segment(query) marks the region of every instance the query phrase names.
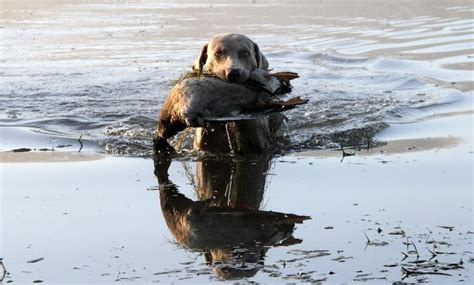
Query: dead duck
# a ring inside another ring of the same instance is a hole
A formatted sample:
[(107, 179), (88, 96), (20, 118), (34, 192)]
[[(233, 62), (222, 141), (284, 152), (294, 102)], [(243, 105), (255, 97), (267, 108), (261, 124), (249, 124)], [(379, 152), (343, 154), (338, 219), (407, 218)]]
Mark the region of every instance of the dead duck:
[(171, 91), (161, 110), (157, 125), (156, 135), (154, 141), (154, 148), (156, 153), (169, 153), (175, 151), (166, 140), (189, 127), (205, 128), (209, 123), (223, 123), (246, 120), (251, 120), (292, 109), (299, 105), (305, 104), (309, 101), (296, 97), (285, 101), (280, 99), (281, 95), (291, 92), (290, 80), (298, 77), (297, 73), (287, 72), (271, 73), (258, 69), (250, 73), (250, 79), (243, 83), (231, 83), (220, 79), (214, 76), (202, 75), (204, 76), (186, 78), (178, 82)]

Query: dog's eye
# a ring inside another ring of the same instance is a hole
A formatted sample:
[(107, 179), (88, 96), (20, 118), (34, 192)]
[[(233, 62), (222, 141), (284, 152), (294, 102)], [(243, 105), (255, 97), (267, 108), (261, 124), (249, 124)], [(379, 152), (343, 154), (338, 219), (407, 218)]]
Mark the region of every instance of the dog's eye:
[(242, 51), (240, 54), (241, 57), (246, 57), (250, 56), (250, 52), (248, 51)]
[(223, 56), (223, 52), (219, 50), (220, 51), (216, 51), (214, 54), (214, 56), (218, 57), (222, 57)]

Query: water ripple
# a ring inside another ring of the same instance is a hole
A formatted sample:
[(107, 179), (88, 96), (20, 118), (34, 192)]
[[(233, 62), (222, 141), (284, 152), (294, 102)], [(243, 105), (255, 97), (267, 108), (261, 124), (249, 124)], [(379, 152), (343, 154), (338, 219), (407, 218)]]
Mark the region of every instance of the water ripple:
[[(0, 21), (2, 32), (2, 64), (0, 92), (0, 125), (28, 126), (73, 135), (82, 134), (102, 145), (107, 152), (130, 155), (142, 155), (150, 152), (154, 128), (159, 109), (175, 79), (188, 70), (205, 41), (213, 34), (235, 30), (235, 21), (240, 22), (239, 29), (256, 40), (275, 70), (295, 70), (302, 76), (294, 82), (294, 95), (310, 98), (310, 104), (288, 113), (287, 135), (293, 144), (305, 148), (330, 147), (345, 134), (353, 133), (368, 134), (386, 127), (388, 123), (415, 121), (430, 115), (430, 107), (462, 101), (466, 91), (472, 90), (473, 34), (472, 6), (439, 4), (435, 9), (419, 9), (419, 3), (406, 3), (407, 9), (389, 9), (383, 5), (374, 5), (377, 15), (363, 11), (347, 11), (340, 2), (328, 4), (315, 1), (295, 1), (291, 3), (253, 4), (249, 6), (241, 3), (212, 5), (205, 3), (156, 3), (152, 1), (116, 5), (112, 3), (61, 5), (52, 10), (39, 10), (32, 14), (19, 11), (8, 11)], [(202, 18), (215, 20), (215, 25), (208, 26)], [(405, 11), (418, 11), (416, 16)], [(272, 15), (295, 15), (286, 17)]]

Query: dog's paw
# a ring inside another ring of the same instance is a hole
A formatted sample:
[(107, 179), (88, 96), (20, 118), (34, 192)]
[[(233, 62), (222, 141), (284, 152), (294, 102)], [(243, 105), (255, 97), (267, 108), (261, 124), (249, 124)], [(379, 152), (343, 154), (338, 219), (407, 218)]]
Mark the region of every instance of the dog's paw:
[(166, 139), (161, 137), (155, 137), (153, 141), (154, 143), (154, 151), (155, 155), (165, 156), (170, 155), (176, 152), (174, 148), (170, 145)]

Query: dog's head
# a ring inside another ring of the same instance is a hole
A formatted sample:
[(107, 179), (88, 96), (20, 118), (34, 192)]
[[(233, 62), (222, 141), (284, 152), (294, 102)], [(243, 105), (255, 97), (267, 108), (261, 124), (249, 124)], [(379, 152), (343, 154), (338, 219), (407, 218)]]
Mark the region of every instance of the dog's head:
[(202, 48), (200, 54), (193, 67), (193, 71), (200, 73), (210, 73), (224, 80), (232, 82), (243, 82), (248, 79), (251, 71), (258, 69), (268, 70), (268, 63), (265, 57), (260, 51), (259, 46), (247, 37), (242, 35), (229, 33), (227, 34), (221, 34), (214, 37), (206, 44)]

